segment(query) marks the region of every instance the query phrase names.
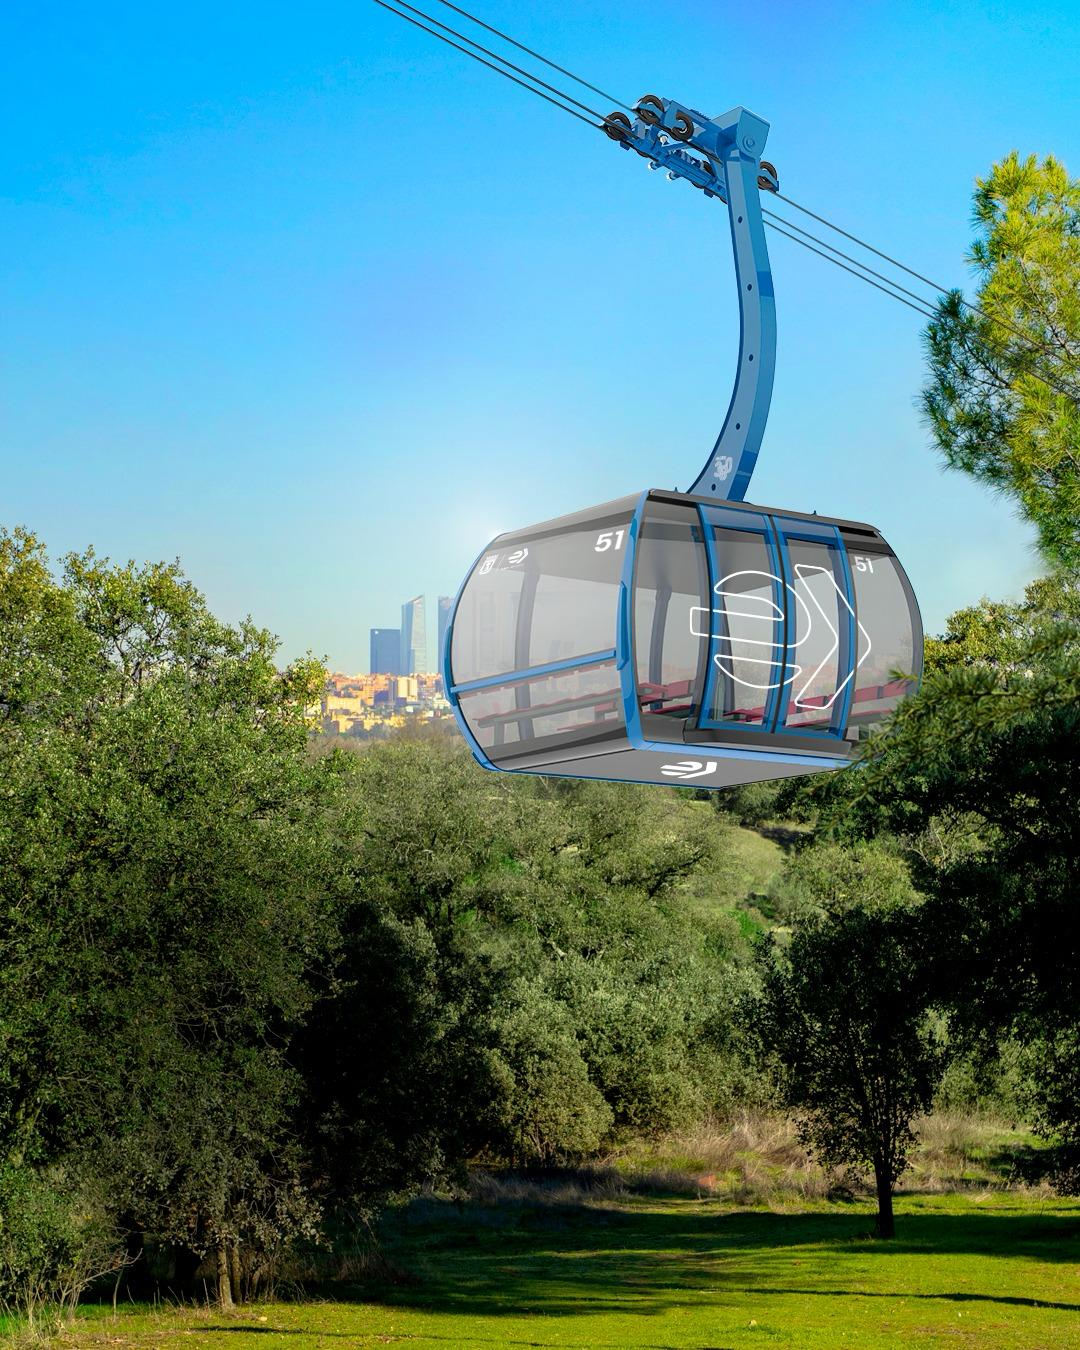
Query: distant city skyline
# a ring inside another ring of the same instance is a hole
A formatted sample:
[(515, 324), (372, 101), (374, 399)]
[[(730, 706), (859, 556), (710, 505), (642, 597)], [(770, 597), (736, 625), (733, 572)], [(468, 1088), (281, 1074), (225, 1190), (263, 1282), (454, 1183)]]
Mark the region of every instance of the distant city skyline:
[(394, 675), (389, 673), (351, 674), (339, 672), (330, 674), (323, 689), (318, 716), (323, 734), (367, 738), (384, 736), (412, 719), (433, 723), (453, 718), (450, 706), (442, 690), (440, 677), (433, 674)]
[(431, 648), (426, 593), (421, 593), (401, 605), (401, 624), (399, 628), (371, 627), (368, 631), (368, 674), (406, 675), (427, 673), (442, 674), (442, 655), (453, 602), (453, 595), (437, 595), (435, 615), (435, 646)]

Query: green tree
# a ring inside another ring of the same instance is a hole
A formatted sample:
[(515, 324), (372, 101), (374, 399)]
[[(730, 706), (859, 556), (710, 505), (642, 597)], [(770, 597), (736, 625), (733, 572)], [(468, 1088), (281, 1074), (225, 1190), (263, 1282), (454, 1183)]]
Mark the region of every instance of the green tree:
[[(252, 624), (222, 625), (176, 565), (115, 566), (88, 553), (66, 559), (58, 580), (33, 536), (18, 532), (0, 536), (0, 1169), (13, 1194), (41, 1197), (79, 1175), (108, 1211), (95, 1231), (125, 1230), (130, 1255), (156, 1247), (182, 1287), (208, 1257), (222, 1303), (256, 1292), (286, 1240), (316, 1233), (321, 1207), (344, 1202), (369, 1206), (448, 1173), (501, 1129), (502, 1046), (510, 979), (471, 936), (480, 897), (515, 879), (505, 840), (525, 810), (448, 746), (404, 742), (392, 753), (311, 755), (306, 712), (325, 674), (310, 660), (279, 672), (272, 637)], [(68, 1213), (71, 1196), (23, 1207), (29, 1217)]]
[(921, 397), (925, 414), (945, 461), (1014, 498), (1037, 527), (1042, 551), (1054, 564), (1080, 565), (1080, 185), (1054, 157), (1023, 159), (1014, 151), (975, 184), (974, 213), (977, 234), (969, 259), (978, 277), (977, 311), (964, 305), (958, 290), (943, 299), (925, 334), (930, 376)]
[(176, 565), (114, 566), (89, 554), (66, 558), (60, 582), (53, 581), (40, 545), (25, 533), (0, 536), (0, 709), (0, 773), (5, 799), (0, 821), (0, 1079), (0, 1155), (12, 1167), (94, 1158), (97, 1176), (109, 1178), (115, 1214), (128, 1229), (201, 1255), (214, 1252), (223, 1302), (256, 1279), (259, 1266), (291, 1231), (312, 1231), (315, 1213), (301, 1176), (302, 1149), (290, 1119), (299, 1079), (284, 1057), (291, 1030), (312, 1002), (308, 974), (326, 940), (327, 886), (316, 826), (333, 774), (307, 761), (305, 711), (321, 673), (311, 662), (278, 674), (271, 636), (249, 624), (218, 623)]
[(789, 922), (839, 911), (856, 902), (879, 908), (912, 901), (914, 897), (909, 870), (900, 850), (855, 840), (845, 845), (825, 840), (803, 848), (792, 855), (774, 886), (773, 899), (780, 917)]
[(680, 884), (701, 869), (723, 869), (726, 833), (706, 807), (661, 790), (643, 790), (618, 785), (537, 781), (520, 785), (528, 819), (544, 827), (517, 856), (514, 886), (503, 889), (489, 920), (521, 942), (520, 954), (549, 996), (568, 1008), (580, 1055), (608, 1107), (616, 1130), (660, 1130), (716, 1105), (726, 1092), (725, 1075), (733, 1056), (734, 1010), (745, 979), (734, 958), (737, 935), (725, 916), (693, 907)]
[(524, 984), (514, 991), (515, 998), (500, 1022), (499, 1062), (506, 1076), (500, 1102), (500, 1118), (492, 1139), (499, 1152), (514, 1162), (546, 1164), (595, 1151), (612, 1127), (613, 1113), (600, 1089), (592, 1079), (578, 1039), (578, 1030), (569, 1006), (551, 995), (540, 982)]
[[(699, 868), (722, 865), (725, 833), (705, 807), (669, 792), (484, 774), (462, 744), (397, 741), (357, 753), (354, 867), (367, 893), (404, 923), (422, 923), (448, 968), (480, 969), (485, 961), (499, 982), (492, 1003), (494, 1065), (499, 1087), (488, 1146), (505, 1157), (547, 1159), (591, 1148), (606, 1127), (658, 1129), (711, 1104), (722, 1090), (740, 976), (730, 958), (734, 939), (726, 920), (694, 911), (680, 893), (679, 884)], [(541, 1008), (548, 1026), (536, 1025)]]
[(897, 886), (891, 865), (885, 867), (889, 899), (817, 894), (794, 925), (787, 945), (768, 939), (759, 955), (763, 991), (749, 1004), (751, 1033), (775, 1076), (781, 1101), (796, 1113), (802, 1139), (826, 1165), (869, 1165), (873, 1168), (878, 1204), (877, 1230), (880, 1237), (894, 1237), (893, 1192), (915, 1138), (911, 1122), (929, 1108), (944, 1065), (944, 1046), (930, 1015), (933, 995), (919, 915), (910, 887)]
[(982, 669), (1003, 673), (1023, 668), (1027, 662), (1033, 639), (1051, 623), (1067, 627), (1080, 625), (1080, 586), (1076, 572), (1062, 570), (1029, 583), (1021, 601), (992, 601), (984, 597), (979, 603), (956, 612), (947, 618), (945, 635), (925, 639), (925, 669), (928, 674), (960, 669)]
[(420, 918), (400, 918), (354, 892), (341, 906), (337, 950), (325, 973), (325, 989), (291, 1046), (291, 1059), (303, 1074), (304, 1088), (299, 1112), (320, 1199), (344, 1213), (369, 1212), (422, 1184), (436, 1184), (455, 1174), (464, 1159), (490, 1140), (498, 1125), (503, 1085), (496, 1059), (497, 1013), (503, 982), (483, 956), (433, 933)]
[(1080, 849), (1080, 584), (1075, 574), (1061, 574), (1031, 587), (1021, 605), (984, 605), (960, 615), (935, 654), (935, 667), (922, 688), (867, 745), (862, 765), (825, 786), (820, 796), (824, 828), (848, 840), (886, 833), (902, 841), (927, 900), (920, 912), (942, 1000), (951, 1011), (952, 1029), (972, 1047), (992, 1051), (998, 1041), (1016, 1040), (1027, 1046), (1032, 1118), (1053, 1140), (1080, 1152), (1080, 1095), (1077, 1091), (1080, 1033), (1080, 926), (1076, 921), (1075, 861)]

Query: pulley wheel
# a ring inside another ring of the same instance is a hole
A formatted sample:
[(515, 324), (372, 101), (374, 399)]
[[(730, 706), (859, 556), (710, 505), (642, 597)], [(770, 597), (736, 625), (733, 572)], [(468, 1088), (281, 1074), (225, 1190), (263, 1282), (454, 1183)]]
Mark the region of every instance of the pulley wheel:
[(612, 112), (605, 117), (602, 127), (603, 131), (613, 140), (620, 141), (628, 136), (632, 128), (631, 120), (622, 112)]
[(670, 130), (673, 137), (679, 141), (690, 141), (694, 131), (694, 122), (685, 114), (680, 112), (675, 115), (675, 124)]
[(774, 192), (778, 192), (779, 177), (775, 167), (768, 161), (762, 160), (760, 163), (760, 168), (767, 171), (772, 174), (775, 182), (760, 173), (757, 179), (757, 184), (759, 189)]
[(663, 101), (657, 96), (649, 94), (643, 97), (636, 109), (637, 114), (646, 125), (655, 126), (661, 122), (665, 110)]

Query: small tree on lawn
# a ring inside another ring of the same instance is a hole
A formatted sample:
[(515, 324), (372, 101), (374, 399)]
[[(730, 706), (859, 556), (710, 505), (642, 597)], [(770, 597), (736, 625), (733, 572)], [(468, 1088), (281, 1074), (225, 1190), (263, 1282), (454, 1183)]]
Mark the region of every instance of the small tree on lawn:
[(856, 902), (844, 909), (811, 916), (797, 922), (786, 950), (771, 939), (760, 951), (764, 989), (753, 1010), (754, 1037), (772, 1066), (783, 1102), (796, 1113), (802, 1140), (826, 1166), (872, 1165), (878, 1202), (877, 1233), (882, 1238), (894, 1236), (893, 1191), (914, 1142), (913, 1120), (928, 1109), (943, 1067), (944, 1052), (928, 1019), (928, 978), (919, 940), (917, 908), (906, 906), (869, 906)]

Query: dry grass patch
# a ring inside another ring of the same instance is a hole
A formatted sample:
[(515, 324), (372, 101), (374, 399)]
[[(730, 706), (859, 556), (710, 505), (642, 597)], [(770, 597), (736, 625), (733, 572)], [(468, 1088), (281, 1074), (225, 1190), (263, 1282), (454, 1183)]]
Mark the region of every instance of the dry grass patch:
[(1046, 1151), (1027, 1129), (991, 1116), (944, 1111), (924, 1117), (916, 1123), (918, 1145), (912, 1156), (912, 1166), (901, 1180), (900, 1189), (948, 1192), (979, 1190), (1023, 1189), (1046, 1196), (1054, 1194), (1049, 1182), (1041, 1178), (1040, 1155)]
[(603, 1162), (624, 1176), (632, 1190), (649, 1193), (694, 1194), (721, 1199), (736, 1205), (764, 1205), (784, 1208), (794, 1202), (825, 1199), (836, 1180), (814, 1162), (798, 1138), (795, 1125), (789, 1118), (746, 1110), (726, 1120), (706, 1120), (694, 1126), (673, 1131), (653, 1141), (637, 1141), (611, 1153)]
[[(873, 1195), (869, 1174), (853, 1167), (840, 1171), (823, 1168), (800, 1143), (796, 1124), (791, 1118), (759, 1111), (743, 1111), (727, 1119), (713, 1119), (651, 1139), (633, 1141), (600, 1158), (599, 1170), (621, 1176), (630, 1192), (711, 1197), (739, 1206), (761, 1206), (781, 1210), (809, 1202), (852, 1199)], [(1039, 1148), (1029, 1131), (993, 1117), (944, 1112), (922, 1118), (916, 1125), (918, 1140), (898, 1190), (938, 1192), (1022, 1190), (1047, 1197), (1053, 1193), (1049, 1183), (1039, 1179)]]
[(501, 1173), (481, 1169), (470, 1173), (467, 1198), (481, 1205), (500, 1206), (571, 1208), (625, 1199), (630, 1189), (625, 1178), (615, 1169), (601, 1164), (594, 1168), (567, 1169), (548, 1175)]

